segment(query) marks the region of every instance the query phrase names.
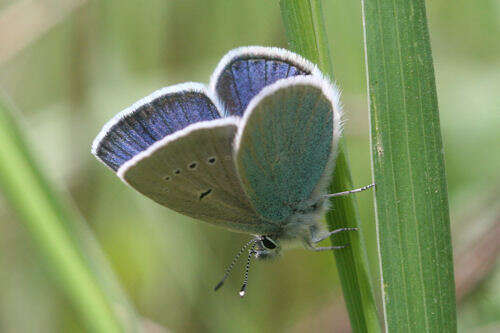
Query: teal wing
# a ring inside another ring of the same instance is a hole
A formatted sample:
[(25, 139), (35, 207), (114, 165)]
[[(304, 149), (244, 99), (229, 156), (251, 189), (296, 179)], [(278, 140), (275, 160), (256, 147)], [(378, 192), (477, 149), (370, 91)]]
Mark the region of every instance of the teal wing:
[(235, 143), (235, 160), (238, 173), (245, 192), (257, 212), (265, 218), (272, 221), (281, 221), (298, 211), (304, 209), (323, 193), (330, 177), (333, 166), (337, 142), (340, 135), (340, 108), (338, 104), (338, 94), (334, 87), (325, 79), (315, 76), (301, 76), (278, 81), (265, 88), (251, 101), (239, 127)]

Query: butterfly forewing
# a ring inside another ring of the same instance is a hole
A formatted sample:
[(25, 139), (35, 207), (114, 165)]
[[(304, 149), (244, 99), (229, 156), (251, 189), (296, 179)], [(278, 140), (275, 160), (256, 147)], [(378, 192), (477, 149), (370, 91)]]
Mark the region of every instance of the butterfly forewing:
[(262, 91), (250, 104), (241, 125), (237, 138), (236, 165), (244, 190), (258, 213), (267, 219), (274, 221), (281, 221), (298, 211), (304, 209), (306, 204), (312, 199), (318, 185), (323, 183), (322, 178), (333, 158), (337, 139), (340, 133), (339, 115), (334, 113), (334, 104), (332, 100), (324, 91), (328, 84), (324, 80), (310, 76), (293, 78), (280, 81)]
[(192, 125), (177, 134), (160, 141), (122, 166), (117, 173), (120, 177), (138, 191), (162, 205), (189, 216), (238, 231), (261, 233), (274, 231), (276, 226), (263, 220), (254, 211), (243, 190), (237, 177), (232, 154), (232, 144), (237, 128), (234, 118), (227, 118), (208, 122), (204, 122)]
[(232, 51), (223, 58), (212, 76), (211, 83), (212, 88), (218, 96), (225, 108), (225, 111), (230, 115), (242, 116), (250, 101), (254, 97), (265, 87), (272, 84), (280, 79), (301, 75), (310, 75), (317, 72), (316, 67), (305, 59), (297, 55), (282, 49), (274, 48), (252, 47), (244, 47)]
[(116, 116), (106, 124), (94, 142), (93, 152), (102, 162), (115, 171), (127, 161), (137, 154), (145, 150), (154, 143), (168, 135), (172, 134), (194, 123), (221, 118), (218, 111), (211, 98), (206, 93), (205, 85), (194, 83), (187, 83), (162, 89), (139, 101)]

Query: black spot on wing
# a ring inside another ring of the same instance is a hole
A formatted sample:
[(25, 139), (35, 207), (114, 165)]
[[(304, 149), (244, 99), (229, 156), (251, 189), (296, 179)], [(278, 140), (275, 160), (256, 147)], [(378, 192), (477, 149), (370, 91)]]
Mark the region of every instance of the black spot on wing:
[(209, 189), (205, 191), (200, 194), (199, 199), (200, 201), (212, 192), (212, 189)]

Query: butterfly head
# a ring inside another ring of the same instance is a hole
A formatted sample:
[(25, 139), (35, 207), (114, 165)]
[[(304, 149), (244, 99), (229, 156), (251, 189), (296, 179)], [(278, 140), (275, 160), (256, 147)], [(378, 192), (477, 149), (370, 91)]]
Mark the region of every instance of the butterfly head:
[(254, 251), (255, 256), (257, 259), (266, 260), (275, 258), (280, 255), (281, 251), (280, 241), (276, 238), (271, 236), (264, 235), (260, 236), (256, 239), (256, 245)]

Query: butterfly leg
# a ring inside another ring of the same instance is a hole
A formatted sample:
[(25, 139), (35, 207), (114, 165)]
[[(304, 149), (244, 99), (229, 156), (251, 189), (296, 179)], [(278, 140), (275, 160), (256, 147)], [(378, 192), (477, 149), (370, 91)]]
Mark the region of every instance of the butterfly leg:
[(344, 245), (335, 246), (321, 247), (317, 247), (314, 245), (326, 239), (331, 236), (340, 232), (347, 231), (356, 231), (360, 229), (356, 228), (340, 228), (329, 232), (322, 230), (316, 226), (311, 226), (310, 230), (311, 238), (309, 239), (304, 239), (304, 242), (307, 248), (311, 250), (316, 252), (333, 250), (341, 249), (349, 246), (348, 244)]
[(314, 245), (325, 239), (331, 235), (332, 234), (346, 230), (353, 230), (351, 229), (357, 230), (357, 228), (343, 228), (341, 229), (337, 229), (330, 233), (326, 232), (324, 237), (315, 239), (312, 238), (308, 239), (303, 239), (305, 247), (310, 250), (312, 251), (319, 252), (324, 251), (335, 250), (344, 248), (348, 246), (348, 244), (344, 245), (335, 246), (321, 247), (317, 247)]
[(317, 252), (333, 250), (342, 249), (347, 247), (350, 245), (342, 245), (340, 246), (319, 247), (311, 247), (310, 249)]
[(375, 184), (374, 183), (357, 189), (340, 192), (331, 194), (327, 194), (323, 197), (331, 198), (332, 197), (336, 197), (343, 196), (347, 195), (364, 191), (375, 186)]
[(331, 236), (340, 232), (347, 231), (357, 231), (360, 229), (351, 227), (347, 227), (345, 228), (341, 228), (333, 230), (333, 231), (321, 233), (321, 234), (315, 236), (312, 240), (313, 243), (318, 243), (330, 237)]

